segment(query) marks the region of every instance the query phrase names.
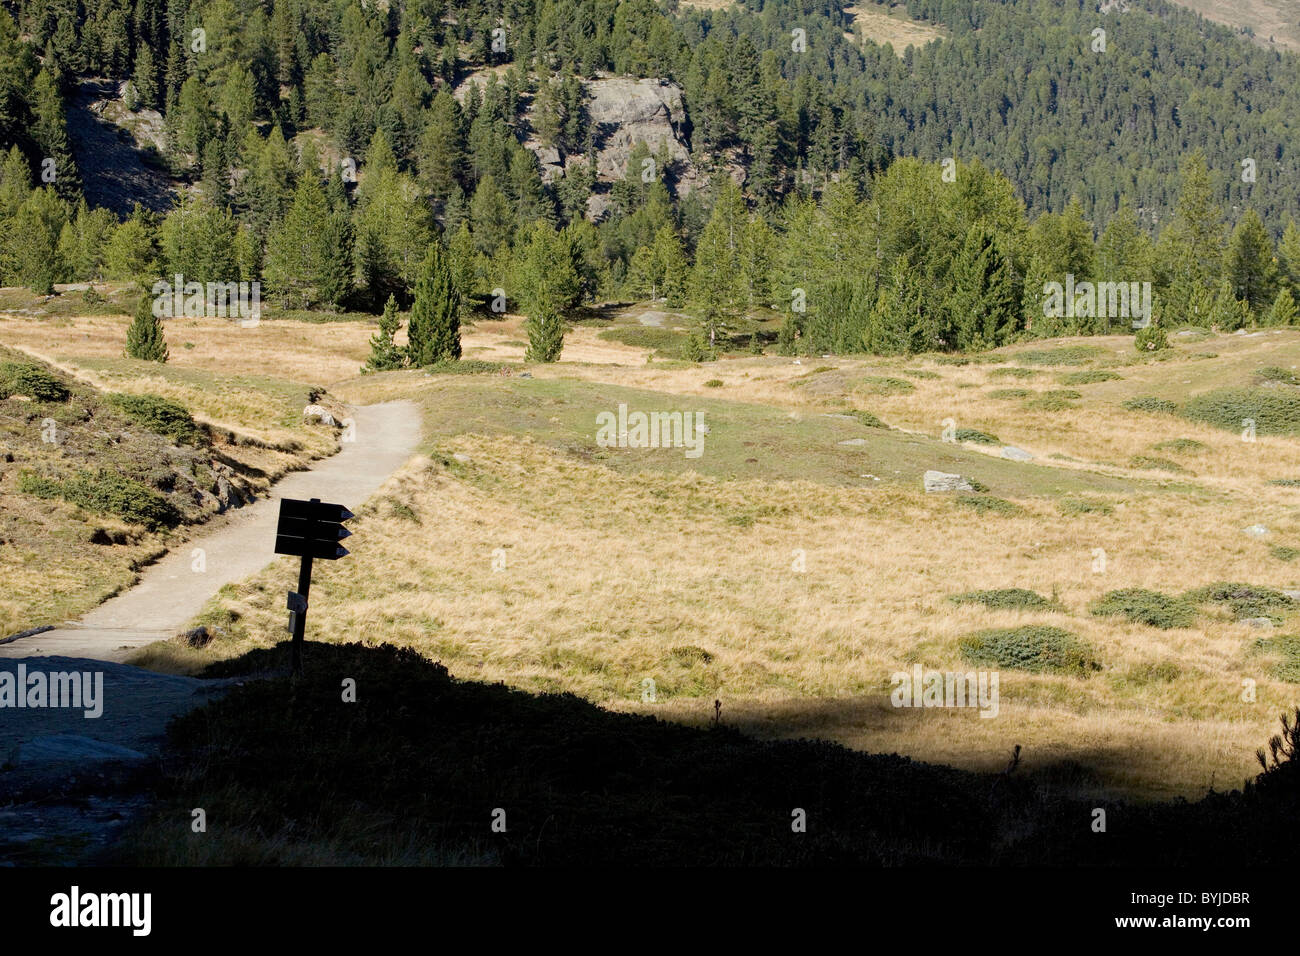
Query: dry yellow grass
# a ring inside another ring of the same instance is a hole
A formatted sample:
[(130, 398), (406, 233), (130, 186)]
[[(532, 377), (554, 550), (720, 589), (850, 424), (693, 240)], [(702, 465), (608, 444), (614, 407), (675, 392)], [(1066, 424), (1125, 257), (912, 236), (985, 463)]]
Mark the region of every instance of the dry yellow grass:
[[(1180, 349), (1176, 361), (1137, 365), (1130, 338), (1089, 339), (1122, 380), (1075, 387), (1056, 382), (1069, 368), (1038, 368), (1031, 379), (998, 378), (989, 363), (954, 366), (917, 358), (744, 358), (698, 366), (646, 361), (647, 351), (602, 340), (594, 327), (578, 327), (568, 335), (562, 363), (530, 369), (538, 379), (575, 379), (764, 405), (800, 414), (848, 406), (871, 410), (896, 427), (937, 436), (946, 417), (1034, 452), (1040, 464), (1144, 478), (1133, 493), (1107, 496), (1113, 515), (1064, 515), (1050, 497), (1021, 499), (1021, 515), (983, 515), (909, 487), (843, 488), (797, 482), (726, 481), (695, 474), (621, 473), (516, 435), (460, 435), (407, 467), (362, 511), (349, 560), (319, 570), (309, 636), (410, 644), (465, 678), (500, 680), (535, 691), (573, 691), (605, 705), (690, 721), (706, 721), (720, 698), (725, 719), (763, 734), (824, 736), (857, 746), (984, 770), (1002, 766), (1015, 743), (1024, 746), (1026, 767), (1073, 760), (1097, 770), (1099, 786), (1148, 797), (1238, 785), (1296, 689), (1269, 676), (1267, 660), (1251, 651), (1259, 631), (1209, 612), (1191, 628), (1162, 631), (1088, 614), (1088, 603), (1109, 590), (1137, 586), (1172, 594), (1219, 579), (1282, 587), (1297, 583), (1289, 564), (1260, 560), (1268, 545), (1240, 533), (1247, 524), (1264, 523), (1280, 543), (1300, 540), (1293, 492), (1267, 483), (1296, 470), (1295, 441), (1263, 436), (1256, 442), (1178, 418), (1125, 411), (1122, 399), (1139, 394), (1179, 395), (1238, 382), (1257, 366), (1300, 364), (1300, 335), (1222, 337)], [(196, 325), (192, 350), (172, 349), (176, 368), (230, 376), (299, 375), (349, 402), (427, 395), (430, 380), (418, 370), (358, 377), (370, 329), (363, 324), (264, 323), (265, 342), (231, 338), (240, 331)], [(889, 674), (918, 662), (941, 671), (960, 667), (956, 641), (972, 630), (1023, 623), (1053, 624), (1074, 632), (1094, 647), (1105, 669), (1088, 679), (1002, 670), (1000, 716), (982, 720), (975, 711), (897, 710), (888, 704)], [(184, 669), (283, 637), (283, 592), (294, 583), (291, 562), (284, 561), (215, 601), (206, 618), (231, 632), (202, 652), (157, 644), (140, 658), (156, 666)], [(120, 353), (110, 321), (76, 319), (61, 327), (0, 321), (0, 339), (29, 345), (68, 363)], [(1022, 586), (1061, 598), (1065, 612), (994, 611), (947, 602), (954, 592)], [(516, 316), (465, 330), (466, 356), (518, 361), (525, 336)], [(1189, 472), (1170, 476), (1128, 468), (1129, 459), (1170, 438), (1194, 438), (1207, 448), (1176, 457)], [(1073, 387), (1083, 395), (1073, 411), (1035, 412), (987, 393), (1012, 386), (1037, 391)], [(860, 383), (865, 374), (910, 380), (912, 391), (879, 395)], [(1244, 679), (1258, 681), (1257, 702), (1242, 701)], [(646, 678), (655, 680), (657, 702), (641, 701)], [(1094, 573), (1094, 548), (1107, 552), (1106, 571)], [(795, 551), (803, 551), (806, 571), (793, 570)], [(1151, 677), (1153, 665), (1173, 665), (1163, 677)]]
[[(500, 680), (535, 691), (572, 691), (609, 706), (703, 721), (719, 697), (728, 718), (764, 733), (822, 735), (856, 746), (982, 769), (999, 766), (1018, 742), (1032, 767), (1072, 758), (1097, 769), (1105, 786), (1148, 795), (1197, 792), (1242, 780), (1294, 688), (1271, 680), (1248, 650), (1255, 634), (1247, 626), (1211, 617), (1186, 630), (1160, 631), (1087, 615), (1087, 602), (1114, 587), (1184, 588), (1223, 578), (1283, 584), (1278, 575), (1264, 576), (1238, 530), (1247, 515), (1239, 507), (1208, 507), (1189, 497), (1151, 496), (1127, 501), (1113, 522), (1063, 516), (1045, 502), (1027, 502), (1024, 517), (982, 517), (911, 490), (864, 492), (798, 484), (745, 483), (647, 473), (628, 477), (564, 458), (523, 439), (463, 437), (447, 447), (471, 457), (468, 467), (417, 460), (388, 485), (361, 517), (353, 558), (323, 571), (313, 595), (312, 637), (411, 644), (464, 678)], [(993, 720), (965, 712), (897, 711), (888, 705), (889, 675), (917, 663), (942, 670), (962, 669), (955, 642), (971, 630), (1028, 622), (1052, 623), (1075, 632), (1095, 646), (1107, 670), (1091, 679), (1001, 671), (1001, 714)], [(295, 571), (285, 561), (218, 603), (240, 638), (211, 645), (211, 653), (230, 654), (281, 638), (283, 594)], [(999, 611), (949, 604), (950, 593), (1011, 585), (1058, 593), (1070, 613)], [(766, 504), (772, 514), (746, 529), (730, 520), (738, 510)], [(1146, 666), (1177, 664), (1177, 680), (1142, 680)], [(1258, 702), (1240, 700), (1242, 678), (1259, 681)], [(1106, 574), (1093, 573), (1093, 547), (1110, 555)], [(655, 680), (658, 702), (641, 703), (646, 678)], [(170, 651), (156, 647), (145, 660), (167, 661)], [(793, 570), (796, 549), (805, 552), (806, 571)]]
[(944, 33), (932, 24), (909, 19), (901, 6), (882, 7), (874, 4), (845, 6), (845, 12), (853, 17), (854, 29), (858, 37), (880, 44), (891, 44), (896, 54), (901, 57), (908, 46), (921, 46), (943, 37)]

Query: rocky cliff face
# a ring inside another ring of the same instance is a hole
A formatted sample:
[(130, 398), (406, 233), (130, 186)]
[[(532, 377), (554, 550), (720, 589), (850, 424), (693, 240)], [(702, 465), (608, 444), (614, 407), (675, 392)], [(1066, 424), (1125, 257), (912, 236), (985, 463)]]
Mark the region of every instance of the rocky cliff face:
[[(689, 125), (680, 87), (665, 79), (620, 77), (599, 77), (584, 83), (588, 96), (586, 107), (596, 152), (597, 188), (589, 203), (588, 215), (598, 220), (608, 207), (607, 185), (628, 176), (640, 176), (641, 170), (627, 168), (637, 142), (644, 142), (656, 157), (663, 150), (670, 159), (671, 168), (667, 171), (679, 194), (689, 193), (699, 183), (699, 174), (689, 155)], [(530, 139), (526, 144), (537, 155), (545, 183), (559, 178), (570, 163), (586, 161), (582, 155), (563, 156), (554, 148)]]

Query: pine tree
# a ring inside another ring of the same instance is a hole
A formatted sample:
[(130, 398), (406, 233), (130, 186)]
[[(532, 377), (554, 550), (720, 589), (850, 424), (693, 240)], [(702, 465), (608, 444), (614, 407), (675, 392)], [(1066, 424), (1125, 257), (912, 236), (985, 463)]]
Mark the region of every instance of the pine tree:
[(1300, 323), (1300, 313), (1290, 289), (1283, 287), (1278, 293), (1267, 314), (1264, 324), (1274, 327), (1292, 327)]
[(710, 346), (715, 346), (718, 333), (728, 330), (743, 311), (746, 299), (742, 274), (741, 249), (747, 219), (741, 192), (733, 181), (727, 178), (723, 182), (709, 220), (697, 245), (695, 265), (692, 280), (692, 298), (697, 305)]
[(1271, 305), (1276, 297), (1278, 281), (1277, 268), (1273, 258), (1272, 242), (1258, 215), (1253, 209), (1248, 209), (1231, 233), (1225, 264), (1225, 274), (1231, 280), (1235, 297), (1246, 302), (1250, 309), (1257, 314), (1263, 314)]
[(565, 332), (565, 313), (578, 303), (581, 292), (581, 277), (579, 273), (577, 250), (571, 236), (566, 233), (556, 233), (546, 222), (537, 222), (532, 226), (520, 270), (524, 288), (524, 302), (528, 317), (525, 327), (530, 342), (524, 359), (531, 362), (556, 362), (561, 354)]
[(167, 363), (169, 355), (164, 336), (162, 322), (153, 312), (151, 296), (141, 296), (127, 334), (125, 353), (127, 357), (147, 361)]
[(405, 351), (394, 343), (394, 337), (400, 326), (400, 319), (395, 298), (391, 295), (386, 303), (378, 324), (378, 330), (370, 339), (371, 353), (362, 371), (381, 371), (401, 368), (405, 359)]
[(435, 240), (431, 245), (421, 275), (416, 284), (413, 302), (408, 323), (408, 338), (407, 355), (411, 366), (422, 366), (457, 360), (461, 357), (460, 332), (460, 298), (450, 264), (440, 242)]
[[(38, 74), (34, 86), (34, 100), (35, 122), (33, 136), (42, 154), (41, 181), (50, 184), (64, 201), (73, 201), (80, 196), (81, 180), (72, 154), (67, 132), (63, 101), (56, 81), (47, 69)], [(47, 162), (53, 160), (53, 181), (47, 177)]]

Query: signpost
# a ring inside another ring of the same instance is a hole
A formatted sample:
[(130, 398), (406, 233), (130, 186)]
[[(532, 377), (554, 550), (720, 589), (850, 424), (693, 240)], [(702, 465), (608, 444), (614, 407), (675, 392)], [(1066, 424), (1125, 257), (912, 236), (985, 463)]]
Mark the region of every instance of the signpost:
[(294, 676), (301, 674), (301, 659), (313, 559), (335, 560), (350, 553), (338, 543), (352, 533), (342, 525), (354, 515), (342, 505), (322, 502), (315, 497), (309, 501), (294, 499), (281, 499), (274, 553), (301, 556), (298, 590), (288, 593), (287, 606), (290, 612), (288, 630), (292, 633), (291, 654), (291, 669)]

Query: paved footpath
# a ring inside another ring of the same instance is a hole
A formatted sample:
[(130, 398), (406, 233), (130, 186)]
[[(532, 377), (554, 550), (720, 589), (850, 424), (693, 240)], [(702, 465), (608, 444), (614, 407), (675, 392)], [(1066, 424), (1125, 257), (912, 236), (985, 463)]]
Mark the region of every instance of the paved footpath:
[[(309, 470), (291, 473), (273, 485), (266, 496), (215, 520), (212, 530), (198, 535), (144, 570), (138, 584), (98, 606), (74, 624), (0, 644), (0, 659), (45, 656), (121, 661), (136, 648), (176, 635), (223, 585), (243, 580), (261, 569), (272, 560), (279, 497), (323, 500), (340, 503), (354, 510), (414, 453), (420, 437), (420, 417), (416, 404), (404, 401), (354, 407), (350, 412), (355, 423), (355, 441), (343, 443), (338, 453), (315, 463)], [(202, 573), (192, 570), (194, 548), (203, 548), (206, 568)]]

